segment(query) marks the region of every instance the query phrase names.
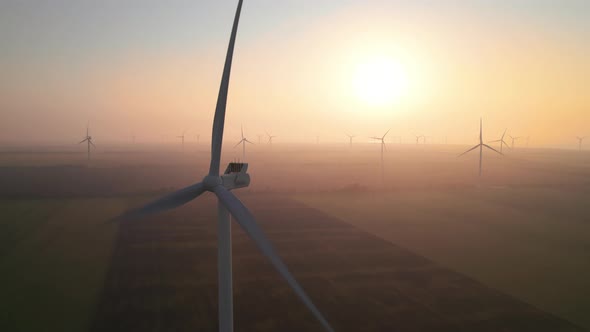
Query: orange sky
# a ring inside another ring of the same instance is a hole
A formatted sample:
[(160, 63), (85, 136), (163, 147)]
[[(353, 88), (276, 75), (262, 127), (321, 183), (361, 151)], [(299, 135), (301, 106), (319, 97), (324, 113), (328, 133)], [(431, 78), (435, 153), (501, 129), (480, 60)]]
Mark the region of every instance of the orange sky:
[[(392, 135), (410, 136), (416, 132), (438, 137), (448, 136), (449, 142), (471, 143), (478, 128), (478, 118), (483, 115), (485, 135), (490, 139), (500, 135), (506, 126), (515, 135), (531, 136), (531, 145), (569, 145), (575, 135), (590, 135), (590, 29), (588, 25), (580, 27), (563, 17), (546, 22), (546, 13), (530, 13), (525, 17), (520, 11), (492, 10), (488, 8), (438, 8), (385, 5), (351, 1), (318, 14), (269, 22), (255, 13), (257, 6), (245, 4), (235, 53), (226, 125), (226, 137), (237, 137), (241, 123), (251, 138), (267, 130), (287, 141), (311, 141), (317, 134), (330, 141), (345, 140), (343, 130), (361, 136), (373, 136), (392, 128)], [(97, 142), (126, 140), (133, 131), (141, 141), (158, 141), (164, 135), (175, 136), (187, 128), (189, 138), (197, 134), (208, 140), (216, 97), (233, 11), (218, 13), (220, 20), (213, 37), (199, 46), (182, 48), (165, 46), (150, 48), (132, 44), (100, 54), (70, 53), (71, 59), (57, 57), (28, 62), (17, 58), (2, 59), (1, 101), (0, 142), (9, 143), (22, 136), (31, 142), (46, 141), (68, 143), (81, 137), (88, 119)], [(387, 106), (371, 106), (357, 97), (354, 87), (354, 73), (359, 63), (378, 56), (387, 56), (402, 64), (408, 76), (407, 94)], [(196, 22), (194, 28), (201, 31), (208, 26)], [(175, 31), (167, 30), (173, 40)]]

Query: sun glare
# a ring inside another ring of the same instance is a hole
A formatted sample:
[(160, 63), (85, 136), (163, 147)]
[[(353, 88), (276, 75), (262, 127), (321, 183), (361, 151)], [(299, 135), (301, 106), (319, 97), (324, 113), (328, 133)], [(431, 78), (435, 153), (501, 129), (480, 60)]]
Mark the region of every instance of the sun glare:
[(357, 66), (354, 78), (354, 89), (359, 99), (365, 103), (372, 106), (383, 106), (391, 104), (407, 93), (408, 83), (407, 75), (404, 67), (393, 59), (386, 57), (372, 59), (362, 63)]

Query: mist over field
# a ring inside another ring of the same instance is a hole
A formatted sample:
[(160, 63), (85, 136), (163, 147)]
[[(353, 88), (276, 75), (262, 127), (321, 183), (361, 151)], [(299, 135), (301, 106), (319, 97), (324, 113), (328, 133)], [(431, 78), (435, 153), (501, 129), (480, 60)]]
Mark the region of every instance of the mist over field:
[[(403, 329), (407, 331), (471, 329), (475, 330), (502, 329), (521, 331), (523, 326), (540, 331), (575, 330), (590, 326), (587, 317), (590, 269), (588, 257), (590, 156), (587, 152), (533, 149), (507, 151), (505, 157), (485, 152), (482, 178), (477, 175), (477, 154), (456, 158), (467, 147), (450, 145), (386, 143), (382, 178), (379, 144), (348, 144), (344, 138), (342, 144), (264, 144), (249, 146), (244, 160), (240, 148), (225, 147), (223, 161), (248, 161), (252, 184), (235, 192), (250, 208), (287, 264), (339, 331)], [(65, 146), (31, 150), (5, 149), (0, 154), (0, 196), (4, 216), (2, 224), (2, 282), (8, 295), (3, 301), (2, 328), (32, 330), (49, 323), (57, 330), (122, 330), (216, 329), (216, 244), (215, 211), (211, 197), (153, 217), (117, 225), (108, 220), (151, 199), (200, 180), (208, 167), (209, 150), (204, 144), (168, 145), (131, 144), (102, 146), (94, 150), (89, 163), (82, 147)], [(322, 330), (236, 225), (234, 230), (234, 257), (236, 322), (243, 330)], [(26, 319), (30, 314), (39, 317), (33, 321)]]

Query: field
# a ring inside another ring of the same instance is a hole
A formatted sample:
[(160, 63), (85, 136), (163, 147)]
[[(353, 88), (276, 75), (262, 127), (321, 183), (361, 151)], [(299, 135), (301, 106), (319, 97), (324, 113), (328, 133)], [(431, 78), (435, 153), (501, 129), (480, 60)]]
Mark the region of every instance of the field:
[[(590, 206), (590, 154), (570, 151), (532, 150), (514, 151), (505, 158), (484, 155), (484, 176), (478, 180), (475, 155), (458, 160), (455, 155), (463, 147), (392, 145), (386, 154), (382, 182), (377, 144), (358, 145), (351, 151), (342, 145), (254, 147), (248, 157), (253, 185), (237, 193), (251, 209), (284, 260), (337, 331), (577, 331), (590, 326), (586, 313), (590, 311)], [(153, 146), (123, 147), (113, 146), (97, 152), (88, 166), (84, 154), (67, 147), (28, 151), (12, 149), (0, 153), (0, 204), (3, 216), (0, 225), (0, 284), (2, 288), (0, 330), (21, 331), (41, 330), (64, 331), (153, 331), (216, 330), (217, 322), (216, 239), (214, 199), (210, 194), (176, 211), (132, 223), (116, 224), (106, 222), (112, 217), (157, 195), (199, 180), (206, 171), (208, 155), (206, 147), (190, 146), (184, 154), (177, 147)], [(321, 331), (320, 327), (237, 225), (234, 229), (235, 318), (237, 331)], [(229, 161), (240, 156), (228, 147), (224, 160)]]

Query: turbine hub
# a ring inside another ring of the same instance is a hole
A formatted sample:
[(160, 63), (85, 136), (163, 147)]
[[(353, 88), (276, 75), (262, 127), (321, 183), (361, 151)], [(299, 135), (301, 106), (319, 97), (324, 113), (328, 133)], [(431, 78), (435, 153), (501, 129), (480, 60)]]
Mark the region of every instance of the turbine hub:
[(216, 187), (222, 184), (222, 179), (220, 178), (222, 177), (209, 175), (205, 177), (204, 178), (202, 182), (203, 183), (206, 190), (211, 191)]

